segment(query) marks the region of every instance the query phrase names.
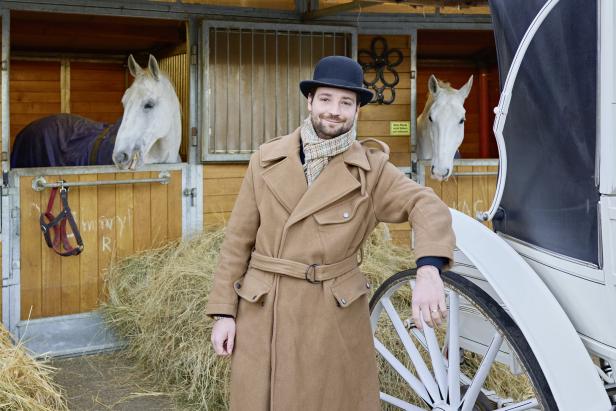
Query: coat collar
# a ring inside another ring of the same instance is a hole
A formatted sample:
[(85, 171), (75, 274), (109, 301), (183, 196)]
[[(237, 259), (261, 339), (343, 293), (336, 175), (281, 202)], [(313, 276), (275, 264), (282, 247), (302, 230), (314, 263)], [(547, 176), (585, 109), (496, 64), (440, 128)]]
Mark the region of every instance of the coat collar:
[[(281, 137), (264, 144), (260, 148), (260, 161), (262, 167), (266, 167), (270, 162), (288, 157), (293, 154), (299, 151), (299, 145), (301, 144), (300, 135), (300, 128), (298, 128), (290, 134)], [(371, 169), (363, 147), (357, 140), (347, 150), (341, 154), (345, 163), (359, 167), (367, 171)]]
[(370, 171), (370, 166), (363, 147), (358, 141), (354, 142), (348, 150), (332, 158), (312, 185), (308, 188), (302, 165), (299, 158), (300, 133), (299, 128), (292, 133), (262, 145), (260, 149), (260, 162), (264, 170), (262, 175), (266, 185), (273, 195), (285, 208), (289, 214), (288, 226), (329, 205), (350, 192), (359, 188), (361, 184), (350, 171), (347, 165), (352, 165)]

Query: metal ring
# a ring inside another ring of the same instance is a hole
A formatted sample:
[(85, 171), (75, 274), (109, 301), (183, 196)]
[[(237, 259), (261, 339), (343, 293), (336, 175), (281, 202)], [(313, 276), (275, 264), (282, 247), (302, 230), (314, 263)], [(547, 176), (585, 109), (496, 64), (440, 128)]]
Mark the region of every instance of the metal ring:
[[(307, 281), (312, 284), (317, 284), (321, 282), (316, 280), (316, 267), (319, 265), (317, 264), (310, 264), (306, 270), (305, 275), (306, 282)], [(312, 268), (313, 274), (313, 278), (311, 279), (309, 278), (308, 273), (309, 273), (311, 268)]]

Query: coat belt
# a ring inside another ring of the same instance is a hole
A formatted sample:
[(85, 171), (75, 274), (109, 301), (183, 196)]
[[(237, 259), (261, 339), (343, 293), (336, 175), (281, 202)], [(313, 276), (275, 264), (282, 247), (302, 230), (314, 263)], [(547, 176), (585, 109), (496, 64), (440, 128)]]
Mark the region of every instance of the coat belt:
[(250, 266), (260, 270), (286, 275), (300, 279), (304, 279), (312, 283), (316, 283), (334, 278), (342, 275), (350, 271), (358, 266), (357, 254), (354, 254), (341, 261), (336, 263), (323, 265), (313, 264), (306, 264), (294, 261), (266, 256), (253, 252), (251, 256)]

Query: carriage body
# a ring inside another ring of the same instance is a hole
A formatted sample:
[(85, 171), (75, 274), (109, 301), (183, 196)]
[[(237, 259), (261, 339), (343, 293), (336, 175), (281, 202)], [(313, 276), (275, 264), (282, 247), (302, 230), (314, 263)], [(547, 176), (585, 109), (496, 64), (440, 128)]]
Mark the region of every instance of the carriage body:
[[(507, 150), (507, 178), (499, 211), (493, 222), (499, 240), (479, 235), (484, 226), (462, 223), (469, 218), (454, 211), (454, 223), (459, 242), (453, 269), (484, 289), (494, 300), (502, 304), (523, 331), (544, 370), (561, 376), (547, 376), (560, 409), (609, 409), (609, 402), (589, 356), (580, 352), (579, 339), (597, 364), (600, 360), (616, 366), (616, 329), (610, 325), (616, 312), (616, 154), (614, 137), (616, 92), (613, 74), (616, 68), (614, 60), (616, 12), (613, 2), (599, 1), (582, 11), (572, 2), (563, 1), (556, 5), (532, 39), (512, 92), (503, 134)], [(516, 3), (496, 0), (491, 3), (503, 83), (516, 49), (532, 19), (547, 2), (527, 2), (522, 8)], [(461, 347), (485, 355), (491, 337), (482, 320), (469, 308), (464, 312)], [(506, 346), (501, 349), (500, 359), (515, 371), (520, 366)], [(501, 246), (511, 252), (490, 269), (489, 261)], [(522, 257), (528, 270), (528, 278), (513, 270), (518, 256)], [(565, 376), (572, 363), (580, 367), (575, 377)], [(538, 277), (545, 286), (538, 290), (529, 277)], [(551, 310), (554, 303), (562, 308), (561, 315)], [(483, 250), (468, 243), (482, 240)], [(570, 351), (573, 344), (579, 356)]]

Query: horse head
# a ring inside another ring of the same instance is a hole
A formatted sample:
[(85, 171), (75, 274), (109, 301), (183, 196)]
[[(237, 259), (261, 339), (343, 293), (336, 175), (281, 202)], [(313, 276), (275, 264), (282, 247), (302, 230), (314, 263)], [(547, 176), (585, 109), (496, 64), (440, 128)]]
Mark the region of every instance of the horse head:
[(455, 155), (463, 140), (464, 136), (465, 109), (463, 105), (471, 90), (473, 79), (472, 75), (464, 86), (457, 90), (453, 88), (447, 83), (439, 81), (435, 76), (431, 75), (428, 82), (429, 95), (423, 112), (418, 119), (419, 144), (423, 146), (423, 159), (431, 158), (431, 176), (440, 181), (448, 179), (453, 171), (453, 162)]
[(180, 104), (172, 84), (166, 75), (159, 70), (158, 64), (154, 56), (150, 55), (147, 70), (140, 67), (131, 54), (128, 60), (128, 67), (131, 74), (135, 79), (133, 83), (126, 91), (122, 99), (124, 110), (122, 120), (117, 135), (112, 158), (117, 167), (121, 169), (135, 169), (144, 164), (180, 162), (178, 153), (181, 141), (181, 119)]

